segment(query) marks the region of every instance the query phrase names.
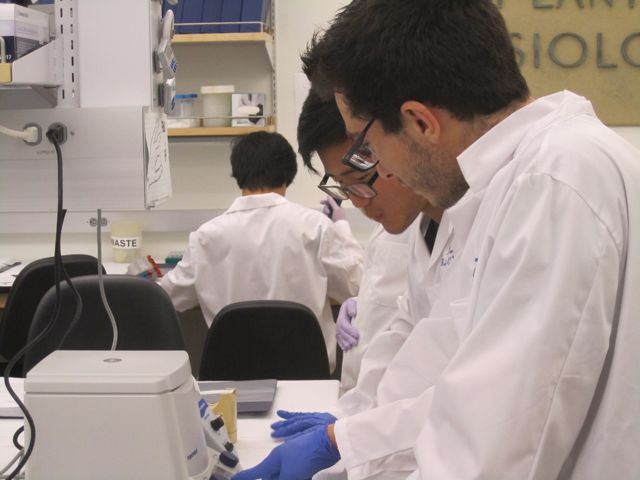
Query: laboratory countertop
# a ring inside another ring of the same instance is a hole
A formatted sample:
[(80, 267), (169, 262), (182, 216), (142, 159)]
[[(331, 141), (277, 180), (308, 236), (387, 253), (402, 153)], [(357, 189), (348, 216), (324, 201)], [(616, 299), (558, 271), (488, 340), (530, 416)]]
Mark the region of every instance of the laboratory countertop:
[[(312, 381), (278, 381), (274, 401), (270, 410), (262, 414), (241, 414), (238, 418), (238, 439), (236, 446), (241, 463), (246, 469), (260, 462), (279, 442), (270, 437), (270, 425), (277, 417), (276, 410), (281, 409), (297, 411), (325, 411), (333, 409), (337, 403), (339, 391), (339, 382), (335, 380)], [(23, 420), (11, 419), (0, 419), (0, 470), (17, 453), (12, 441), (13, 433), (23, 424)]]

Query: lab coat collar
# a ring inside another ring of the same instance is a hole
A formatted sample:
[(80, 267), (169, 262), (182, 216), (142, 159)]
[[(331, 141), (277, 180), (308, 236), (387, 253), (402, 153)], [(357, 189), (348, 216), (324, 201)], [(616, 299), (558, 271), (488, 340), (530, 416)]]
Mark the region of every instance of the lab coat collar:
[(272, 193), (248, 195), (236, 198), (229, 208), (225, 213), (228, 214), (240, 211), (250, 210), (275, 206), (287, 202), (286, 198), (276, 193), (270, 192)]
[(529, 140), (556, 119), (582, 114), (594, 114), (589, 101), (568, 91), (564, 91), (538, 99), (515, 112), (494, 127), (465, 150), (458, 158), (459, 163), (465, 179), (470, 187), (462, 198), (454, 205), (444, 212), (433, 253), (430, 268), (437, 265), (438, 260), (444, 253), (445, 247), (450, 248), (453, 235), (460, 239), (466, 239), (483, 198), (485, 188), (500, 169), (507, 165), (520, 149), (527, 145)]
[(458, 157), (458, 162), (466, 181), (473, 192), (480, 192), (488, 185), (497, 172), (509, 162), (520, 148), (528, 143), (528, 139), (532, 138), (551, 123), (559, 118), (565, 118), (581, 114), (594, 114), (591, 104), (588, 100), (573, 93), (565, 90), (536, 100), (516, 111), (495, 126), (477, 140), (462, 153)]

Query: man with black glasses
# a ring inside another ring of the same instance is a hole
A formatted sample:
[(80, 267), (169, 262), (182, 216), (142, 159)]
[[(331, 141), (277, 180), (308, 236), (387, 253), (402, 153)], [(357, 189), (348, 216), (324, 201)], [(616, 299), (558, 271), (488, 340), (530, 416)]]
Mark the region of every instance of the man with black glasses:
[[(640, 442), (640, 327), (640, 152), (601, 124), (587, 100), (567, 91), (534, 100), (518, 68), (509, 33), (497, 7), (489, 0), (355, 0), (341, 11), (323, 36), (313, 41), (305, 62), (313, 87), (322, 95), (336, 98), (348, 131), (362, 134), (374, 155), (381, 175), (391, 172), (435, 205), (445, 209), (425, 286), (425, 294), (433, 300), (429, 315), (416, 326), (402, 348), (415, 339), (422, 348), (422, 357), (403, 358), (425, 390), (418, 395), (325, 425), (319, 425), (277, 447), (261, 465), (236, 478), (306, 478), (342, 457), (351, 478), (366, 478), (385, 471), (393, 457), (411, 451), (417, 470), (413, 478), (434, 479), (500, 478), (509, 479), (634, 479), (640, 477), (640, 460), (636, 447)], [(401, 361), (402, 349), (392, 362)]]
[[(355, 389), (342, 396), (340, 406), (344, 413), (353, 413), (377, 405), (376, 393), (381, 373), (395, 354), (412, 326), (428, 308), (418, 303), (422, 297), (414, 292), (413, 299), (407, 291), (407, 285), (417, 285), (427, 266), (441, 212), (433, 208), (425, 199), (399, 183), (396, 177), (381, 178), (372, 164), (368, 169), (356, 170), (342, 163), (346, 155), (356, 155), (364, 162), (368, 155), (367, 146), (356, 146), (347, 135), (342, 118), (333, 99), (323, 100), (311, 90), (303, 106), (298, 125), (298, 145), (304, 164), (317, 174), (312, 162), (313, 153), (318, 154), (326, 173), (318, 187), (334, 199), (349, 200), (368, 217), (379, 222), (367, 245), (364, 273), (357, 299), (347, 300), (341, 308), (336, 327), (337, 343), (344, 351), (341, 380), (342, 392), (349, 391), (358, 383)], [(432, 238), (425, 242), (424, 231), (433, 232)], [(364, 369), (359, 377), (362, 356)], [(391, 328), (394, 324), (403, 328)]]

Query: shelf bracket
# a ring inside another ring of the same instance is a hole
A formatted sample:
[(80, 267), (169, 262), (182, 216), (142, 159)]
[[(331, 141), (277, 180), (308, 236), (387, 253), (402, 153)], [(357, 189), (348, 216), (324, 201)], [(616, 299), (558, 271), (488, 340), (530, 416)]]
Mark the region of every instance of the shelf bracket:
[(275, 72), (275, 59), (274, 42), (272, 38), (265, 40), (264, 44), (267, 55), (268, 58), (273, 72), (274, 70)]

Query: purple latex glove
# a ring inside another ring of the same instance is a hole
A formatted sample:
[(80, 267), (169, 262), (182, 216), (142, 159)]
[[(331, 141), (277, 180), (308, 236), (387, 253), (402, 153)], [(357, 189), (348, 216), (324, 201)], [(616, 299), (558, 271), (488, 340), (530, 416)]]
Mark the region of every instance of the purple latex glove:
[(343, 351), (347, 351), (357, 345), (359, 340), (359, 333), (356, 327), (352, 325), (352, 320), (357, 314), (357, 299), (352, 297), (343, 302), (340, 308), (336, 323), (336, 339), (338, 344)]
[(277, 415), (285, 420), (275, 422), (271, 425), (272, 431), (271, 436), (275, 438), (287, 438), (298, 434), (318, 425), (326, 425), (336, 422), (336, 417), (328, 413), (316, 412), (291, 412), (283, 410), (278, 410)]
[(334, 223), (340, 220), (346, 220), (346, 215), (345, 210), (330, 196), (328, 196), (320, 202), (324, 205), (322, 212), (330, 218)]
[(319, 425), (296, 437), (283, 443), (272, 450), (264, 460), (256, 466), (242, 471), (233, 476), (231, 480), (295, 480), (310, 479), (314, 474), (335, 464), (340, 460), (340, 454), (330, 441), (327, 431), (327, 425)]

